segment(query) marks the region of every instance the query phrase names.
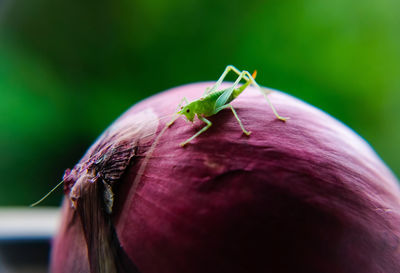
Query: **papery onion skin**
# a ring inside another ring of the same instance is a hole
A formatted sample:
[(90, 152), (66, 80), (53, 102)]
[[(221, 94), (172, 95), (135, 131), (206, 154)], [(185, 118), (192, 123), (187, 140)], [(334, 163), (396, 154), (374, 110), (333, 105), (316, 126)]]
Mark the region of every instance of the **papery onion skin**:
[[(196, 132), (204, 125), (198, 120), (193, 127), (180, 119), (160, 137), (154, 151), (149, 155), (149, 149), (154, 140), (138, 141), (137, 152), (122, 178), (114, 189), (115, 196), (112, 221), (122, 248), (141, 273), (260, 272), (304, 272), (345, 273), (349, 272), (378, 273), (400, 273), (400, 192), (397, 180), (366, 142), (345, 126), (320, 110), (281, 92), (273, 91), (268, 95), (280, 115), (291, 118), (286, 123), (277, 120), (262, 95), (254, 88), (249, 88), (232, 103), (247, 130), (253, 131), (249, 138), (243, 134), (231, 111), (227, 109), (208, 119), (214, 123), (211, 128), (183, 148), (178, 145)], [(83, 272), (88, 272), (87, 256), (83, 255), (81, 243), (73, 244), (81, 234), (71, 216), (73, 209), (68, 201), (64, 205), (64, 221), (54, 244), (52, 255), (52, 273), (73, 272), (68, 270), (73, 263), (66, 258), (73, 255)], [(151, 111), (160, 117), (173, 113), (182, 97), (197, 99), (211, 83), (198, 83), (175, 88), (150, 98), (132, 107), (113, 125), (145, 111)], [(142, 122), (161, 131), (168, 120), (154, 121), (154, 117), (148, 118), (142, 116)], [(141, 167), (147, 154), (149, 158), (145, 168)], [(75, 253), (74, 246), (81, 250)]]

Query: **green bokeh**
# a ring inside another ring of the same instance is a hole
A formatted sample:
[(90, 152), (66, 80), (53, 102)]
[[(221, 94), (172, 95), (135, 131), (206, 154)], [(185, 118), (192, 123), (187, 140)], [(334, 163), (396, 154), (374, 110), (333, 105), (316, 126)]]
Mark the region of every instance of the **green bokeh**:
[[(350, 0), (326, 1), (308, 0), (270, 1), (191, 1), (175, 0), (169, 1), (149, 0), (127, 1), (69, 1), (61, 0), (13, 1), (0, 1), (0, 150), (0, 205), (26, 205), (34, 201), (60, 180), (65, 169), (74, 165), (97, 136), (119, 115), (138, 100), (171, 87), (191, 82), (215, 80), (227, 64), (233, 64), (241, 69), (258, 70), (258, 83), (287, 92), (324, 110), (350, 126), (368, 141), (396, 174), (400, 174), (399, 154), (400, 122), (400, 2), (396, 0)], [(57, 205), (60, 201), (61, 192), (48, 199), (47, 204)]]

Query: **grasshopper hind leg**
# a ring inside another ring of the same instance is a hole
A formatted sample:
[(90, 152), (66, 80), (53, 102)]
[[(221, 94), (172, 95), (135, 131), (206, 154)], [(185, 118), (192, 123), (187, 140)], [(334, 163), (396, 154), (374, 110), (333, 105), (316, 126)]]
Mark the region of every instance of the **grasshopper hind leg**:
[[(203, 96), (213, 92), (217, 90), (219, 86), (220, 86), (227, 75), (230, 71), (232, 71), (239, 75), (241, 74), (241, 71), (232, 65), (228, 65), (223, 72), (220, 77), (217, 81), (211, 88), (207, 88)], [(245, 75), (243, 75), (243, 78), (247, 81), (250, 79)]]
[(282, 121), (285, 121), (289, 119), (288, 117), (284, 117), (280, 116), (270, 100), (269, 99), (267, 95), (267, 91), (266, 93), (263, 88), (260, 86), (258, 84), (252, 76), (248, 71), (244, 71), (246, 75), (250, 80), (252, 85), (253, 85), (262, 93), (264, 97), (267, 101), (274, 114), (276, 117), (277, 118)]
[[(228, 72), (231, 71), (235, 72), (236, 74), (240, 76), (240, 75), (244, 74), (243, 77), (246, 81), (250, 81), (253, 86), (260, 90), (264, 97), (267, 101), (274, 114), (276, 117), (277, 118), (282, 121), (285, 121), (290, 118), (286, 117), (284, 117), (280, 116), (275, 108), (267, 96), (267, 94), (263, 89), (262, 87), (258, 85), (253, 76), (247, 71), (241, 71), (231, 65), (228, 65), (225, 70), (223, 74), (224, 78)], [(222, 82), (223, 78), (221, 81)]]

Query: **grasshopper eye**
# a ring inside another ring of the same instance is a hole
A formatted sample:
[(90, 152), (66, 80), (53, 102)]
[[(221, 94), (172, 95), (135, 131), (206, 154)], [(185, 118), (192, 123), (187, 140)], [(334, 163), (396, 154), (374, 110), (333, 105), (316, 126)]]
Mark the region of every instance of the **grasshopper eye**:
[(189, 113), (190, 111), (190, 109), (187, 109), (186, 112)]

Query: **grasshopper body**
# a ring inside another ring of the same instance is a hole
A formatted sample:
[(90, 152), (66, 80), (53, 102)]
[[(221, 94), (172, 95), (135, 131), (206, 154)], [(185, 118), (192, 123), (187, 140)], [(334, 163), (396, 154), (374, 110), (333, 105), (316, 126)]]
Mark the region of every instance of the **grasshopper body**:
[[(196, 115), (200, 121), (206, 122), (206, 125), (194, 135), (179, 145), (184, 146), (199, 135), (208, 129), (213, 124), (206, 118), (214, 115), (225, 108), (230, 107), (244, 134), (249, 135), (252, 133), (246, 130), (233, 107), (230, 103), (235, 99), (251, 84), (255, 85), (259, 89), (266, 99), (277, 118), (285, 122), (287, 118), (281, 117), (277, 112), (269, 100), (266, 93), (255, 81), (256, 72), (254, 72), (252, 76), (248, 71), (240, 71), (233, 66), (229, 65), (225, 70), (217, 82), (209, 89), (208, 89), (200, 99), (193, 101), (189, 103), (186, 98), (183, 98), (181, 103), (186, 102), (186, 106), (181, 106), (175, 117), (166, 125), (168, 126), (172, 125), (179, 115), (184, 115), (188, 121), (193, 122)], [(221, 84), (223, 80), (230, 71), (234, 71), (238, 76), (238, 77), (231, 87), (219, 91), (218, 88)], [(237, 87), (241, 80), (245, 80), (247, 82), (241, 86)]]

